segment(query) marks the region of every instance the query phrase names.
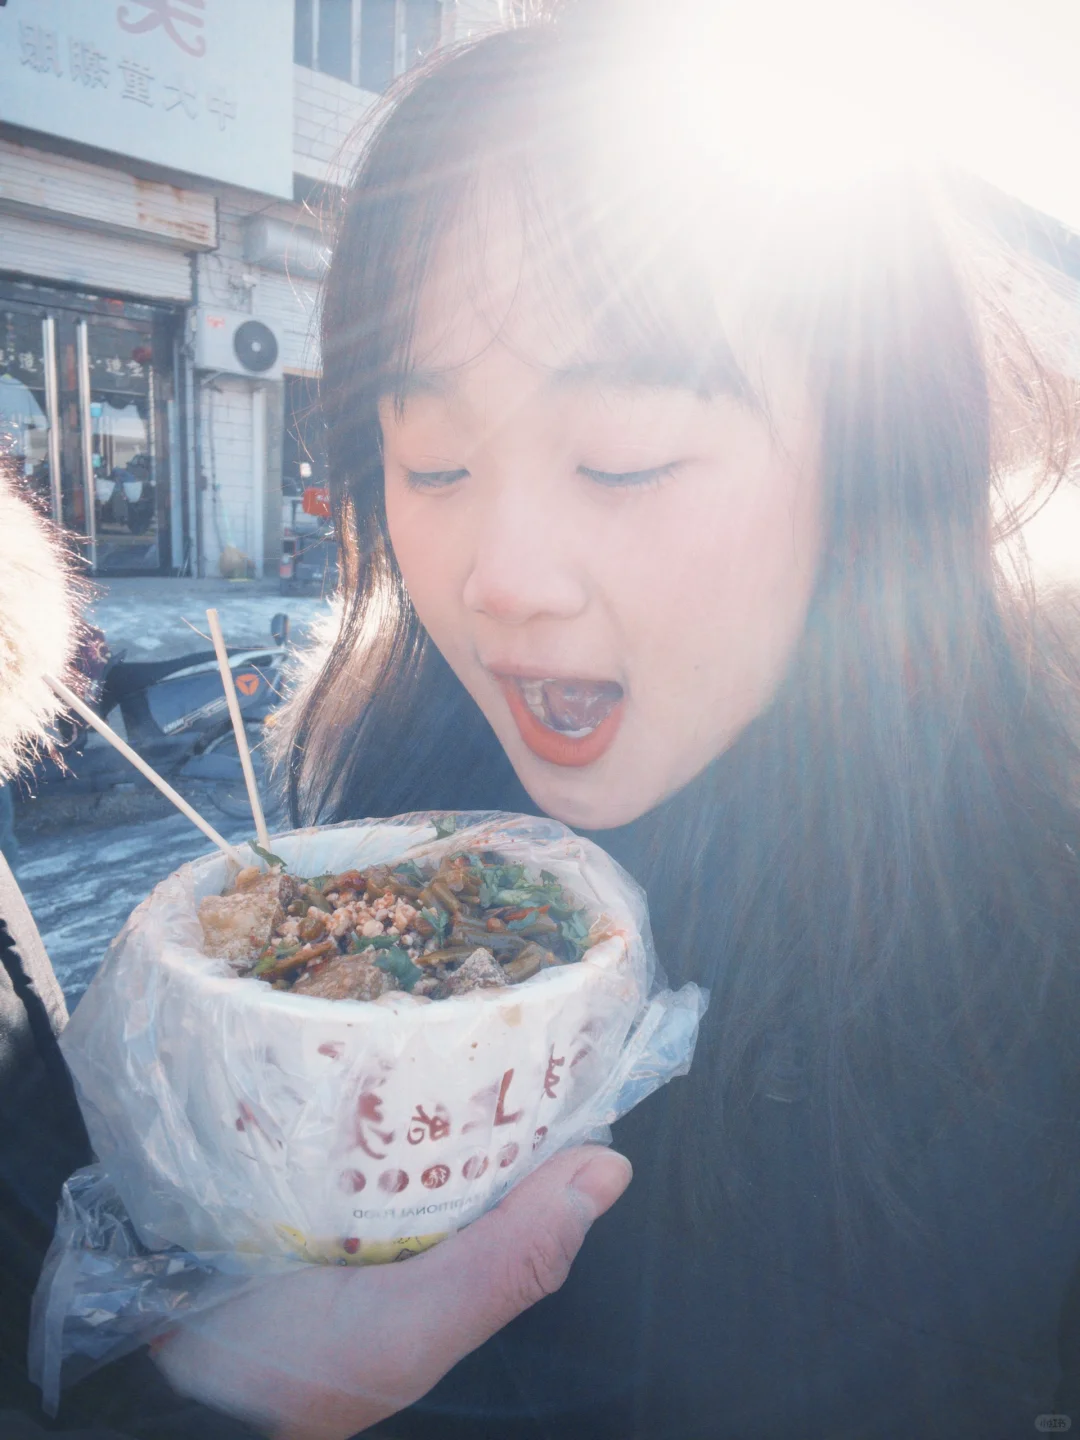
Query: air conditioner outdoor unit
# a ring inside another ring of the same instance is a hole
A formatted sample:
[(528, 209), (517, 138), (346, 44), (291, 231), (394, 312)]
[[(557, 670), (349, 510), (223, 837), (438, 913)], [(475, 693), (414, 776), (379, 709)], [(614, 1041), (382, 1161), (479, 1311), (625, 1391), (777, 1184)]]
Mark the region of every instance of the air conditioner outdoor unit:
[(274, 380), (281, 378), (283, 371), (278, 337), (270, 326), (255, 316), (202, 304), (194, 310), (194, 363), (196, 369), (245, 376), (255, 379)]

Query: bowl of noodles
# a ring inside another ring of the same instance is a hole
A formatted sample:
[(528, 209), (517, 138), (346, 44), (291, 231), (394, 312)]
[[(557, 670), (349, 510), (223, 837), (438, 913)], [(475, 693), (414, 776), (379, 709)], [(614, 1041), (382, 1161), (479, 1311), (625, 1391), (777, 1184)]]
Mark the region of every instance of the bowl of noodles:
[(608, 1123), (628, 1043), (647, 1004), (654, 967), (643, 893), (604, 851), (555, 822), (519, 815), (412, 816), (303, 830), (273, 838), (272, 849), (240, 874), (224, 856), (210, 855), (174, 873), (133, 913), (72, 1019), (62, 1042), (94, 1145), (145, 1244), (204, 1253), (226, 1250), (336, 1263), (380, 1262), (413, 1254), (476, 1218), (548, 1154)]

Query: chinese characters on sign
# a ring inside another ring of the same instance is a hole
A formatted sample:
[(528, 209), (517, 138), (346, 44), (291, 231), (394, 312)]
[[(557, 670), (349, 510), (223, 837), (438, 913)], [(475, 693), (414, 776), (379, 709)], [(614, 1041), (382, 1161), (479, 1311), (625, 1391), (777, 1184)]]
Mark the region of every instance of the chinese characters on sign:
[(57, 76), (62, 75), (59, 39), (57, 32), (41, 25), (19, 22), (20, 62), (41, 74), (52, 72)]
[[(121, 100), (186, 116), (191, 121), (199, 115), (200, 91), (191, 77), (174, 70), (159, 78), (147, 63), (122, 55), (115, 61), (92, 40), (73, 36), (67, 39), (67, 74), (71, 81), (93, 90), (108, 90), (114, 73), (119, 80), (118, 95)], [(19, 22), (20, 63), (36, 73), (61, 78), (66, 74), (62, 63), (62, 38), (58, 31), (39, 24)], [(181, 15), (175, 3), (153, 3), (149, 0), (136, 0), (147, 7), (147, 14), (136, 23), (125, 23), (124, 12), (131, 7), (121, 6), (117, 16), (123, 28), (134, 33), (161, 25), (180, 47), (198, 58), (205, 53), (205, 37), (199, 36), (198, 49), (183, 43), (183, 37), (174, 32), (177, 19), (186, 19), (201, 28), (202, 16)], [(227, 86), (214, 81), (203, 91), (205, 111), (214, 117), (220, 132), (238, 117), (238, 103)], [(186, 0), (188, 4), (201, 11), (204, 0)]]
[(0, 110), (6, 123), (139, 160), (170, 171), (194, 175), (287, 199), (293, 195), (293, 0), (11, 0), (0, 2)]
[(109, 375), (117, 378), (124, 377), (141, 379), (145, 377), (146, 371), (144, 364), (137, 360), (131, 359), (125, 362), (122, 357), (113, 355), (105, 357), (94, 356), (89, 364), (92, 371), (102, 369)]
[(165, 93), (163, 104), (165, 110), (172, 110), (180, 106), (191, 120), (197, 117), (197, 94), (193, 85), (174, 74), (164, 82), (163, 88)]
[(235, 102), (229, 98), (225, 91), (219, 89), (211, 92), (207, 100), (207, 108), (213, 113), (217, 115), (219, 130), (224, 130), (228, 121), (235, 119), (237, 107)]
[(128, 59), (121, 59), (119, 66), (123, 79), (122, 98), (150, 106), (155, 103), (150, 88), (154, 82), (154, 77), (148, 66)]
[(110, 72), (107, 56), (92, 43), (72, 38), (69, 42), (69, 68), (71, 79), (80, 82), (88, 88), (108, 88)]

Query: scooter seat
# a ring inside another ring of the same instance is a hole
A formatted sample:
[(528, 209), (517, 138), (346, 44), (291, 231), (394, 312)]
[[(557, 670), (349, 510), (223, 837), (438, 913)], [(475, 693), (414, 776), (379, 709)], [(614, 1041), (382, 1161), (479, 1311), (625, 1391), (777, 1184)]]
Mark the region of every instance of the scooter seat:
[[(123, 662), (114, 665), (108, 672), (105, 688), (113, 704), (118, 703), (129, 696), (157, 683), (171, 675), (192, 666), (216, 661), (215, 653), (211, 650), (190, 653), (167, 660), (155, 661)], [(230, 656), (241, 652), (234, 647), (227, 652)]]

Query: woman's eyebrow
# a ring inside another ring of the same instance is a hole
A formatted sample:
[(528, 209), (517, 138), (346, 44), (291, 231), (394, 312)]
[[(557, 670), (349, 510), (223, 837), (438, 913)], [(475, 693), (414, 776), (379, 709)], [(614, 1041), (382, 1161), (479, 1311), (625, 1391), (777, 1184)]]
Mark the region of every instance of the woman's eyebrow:
[(686, 390), (703, 395), (727, 394), (745, 400), (752, 399), (752, 391), (745, 375), (730, 356), (693, 359), (689, 357), (655, 354), (579, 362), (552, 372), (551, 383), (555, 388), (575, 388), (592, 386)]
[[(756, 403), (754, 393), (744, 373), (729, 354), (704, 359), (660, 354), (646, 354), (599, 360), (585, 360), (550, 369), (547, 384), (557, 390), (596, 387), (683, 390), (706, 396), (725, 394), (752, 404)], [(399, 406), (418, 396), (445, 398), (455, 389), (457, 369), (412, 369), (387, 381), (382, 390), (384, 396), (392, 396)]]

